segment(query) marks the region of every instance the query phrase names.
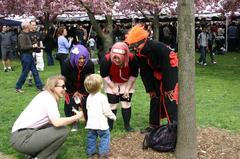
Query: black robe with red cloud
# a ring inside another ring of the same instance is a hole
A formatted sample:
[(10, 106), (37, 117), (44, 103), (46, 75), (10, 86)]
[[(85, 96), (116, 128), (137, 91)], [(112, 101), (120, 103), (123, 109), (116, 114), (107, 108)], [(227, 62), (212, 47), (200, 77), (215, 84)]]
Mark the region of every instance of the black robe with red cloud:
[(156, 96), (151, 97), (150, 108), (149, 122), (150, 126), (156, 127), (160, 125), (160, 118), (165, 118), (168, 114), (170, 122), (177, 122), (177, 115), (178, 93), (178, 61), (177, 54), (171, 50), (163, 43), (151, 40), (148, 40), (145, 45), (141, 52), (135, 55), (138, 57), (140, 69), (140, 75), (146, 90), (146, 92), (155, 92)]

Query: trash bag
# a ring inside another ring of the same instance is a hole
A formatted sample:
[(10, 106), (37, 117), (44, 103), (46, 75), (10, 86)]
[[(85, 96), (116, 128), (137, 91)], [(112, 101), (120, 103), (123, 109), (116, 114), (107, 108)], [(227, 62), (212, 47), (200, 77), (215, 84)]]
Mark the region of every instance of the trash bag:
[(174, 152), (176, 146), (177, 136), (177, 125), (175, 124), (167, 124), (153, 130), (148, 134), (146, 134), (143, 143), (143, 149), (151, 148), (159, 152)]

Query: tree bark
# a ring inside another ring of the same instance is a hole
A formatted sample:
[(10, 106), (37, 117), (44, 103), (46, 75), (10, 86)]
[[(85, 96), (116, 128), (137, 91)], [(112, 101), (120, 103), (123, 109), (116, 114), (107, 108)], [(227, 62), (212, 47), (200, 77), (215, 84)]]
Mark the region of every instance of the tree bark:
[(153, 21), (152, 19), (153, 27), (153, 39), (157, 41), (159, 41), (159, 13), (155, 13), (153, 16)]
[(195, 23), (194, 12), (195, 14), (194, 5), (194, 1), (190, 0), (178, 0), (178, 42), (179, 50), (178, 48), (179, 54), (178, 52), (179, 60), (179, 94), (178, 117), (178, 137), (175, 154), (177, 159), (197, 159), (197, 140), (196, 136), (197, 132), (196, 124), (195, 91), (195, 33), (194, 29), (195, 27)]
[(106, 52), (110, 49), (113, 44), (113, 25), (112, 16), (110, 15), (105, 15), (106, 21), (106, 26), (107, 32), (103, 32), (103, 31), (99, 25), (95, 17), (94, 18), (94, 14), (88, 11), (87, 12), (88, 16), (93, 27), (93, 28), (97, 33), (100, 37), (102, 41), (103, 45), (104, 52)]

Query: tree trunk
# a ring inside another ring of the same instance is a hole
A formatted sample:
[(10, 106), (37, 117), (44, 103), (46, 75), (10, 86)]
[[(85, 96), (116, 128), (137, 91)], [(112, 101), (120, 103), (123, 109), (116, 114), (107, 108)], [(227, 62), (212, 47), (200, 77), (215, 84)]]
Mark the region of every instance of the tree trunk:
[(153, 39), (157, 41), (159, 41), (159, 15), (158, 14), (160, 13), (155, 13), (157, 14), (154, 14), (152, 22), (153, 24)]
[(105, 53), (108, 52), (111, 47), (112, 47), (113, 43), (113, 39), (111, 35), (107, 34), (105, 34), (104, 37), (103, 39), (102, 37), (103, 47)]
[(53, 18), (50, 18), (50, 13), (46, 12), (44, 12), (43, 16), (39, 17), (38, 18), (42, 24), (43, 24), (45, 29), (49, 31), (50, 27), (52, 26), (53, 22), (56, 18), (57, 15), (51, 17)]
[(195, 13), (194, 8), (194, 1), (184, 0), (179, 0), (178, 3), (178, 38), (179, 54), (178, 52), (179, 58), (179, 95), (178, 118), (178, 137), (175, 155), (177, 159), (197, 159), (197, 140), (196, 136), (197, 132), (196, 124), (195, 91), (195, 35), (194, 28), (195, 24), (194, 13)]
[(93, 27), (93, 28), (97, 33), (100, 37), (102, 41), (103, 45), (104, 52), (106, 52), (110, 49), (113, 44), (113, 24), (112, 17), (111, 15), (107, 15), (105, 16), (106, 20), (106, 26), (107, 32), (103, 32), (103, 31), (99, 25), (92, 12), (87, 11), (88, 16)]
[(49, 13), (44, 13), (44, 23), (43, 21), (44, 28), (45, 28), (49, 31), (50, 24), (50, 20)]

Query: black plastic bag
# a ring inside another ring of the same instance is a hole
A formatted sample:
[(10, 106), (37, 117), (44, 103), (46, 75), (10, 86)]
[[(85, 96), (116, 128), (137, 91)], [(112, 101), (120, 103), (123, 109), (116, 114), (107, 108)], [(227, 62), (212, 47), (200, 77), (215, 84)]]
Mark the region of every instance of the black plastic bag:
[(157, 151), (162, 152), (172, 152), (175, 150), (177, 138), (177, 125), (175, 124), (167, 124), (153, 130), (148, 134), (146, 134), (146, 135), (143, 142), (143, 149), (147, 149), (149, 147)]

